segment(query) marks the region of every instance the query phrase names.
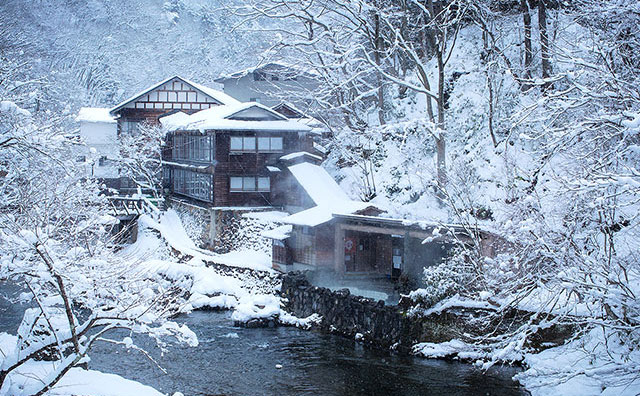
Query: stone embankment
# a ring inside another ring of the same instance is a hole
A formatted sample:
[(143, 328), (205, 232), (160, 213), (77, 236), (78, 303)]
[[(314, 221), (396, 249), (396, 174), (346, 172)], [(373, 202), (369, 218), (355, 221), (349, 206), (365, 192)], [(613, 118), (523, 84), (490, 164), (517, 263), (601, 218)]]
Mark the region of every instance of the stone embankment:
[[(384, 302), (353, 295), (346, 289), (336, 291), (311, 285), (303, 273), (283, 274), (281, 292), (285, 305), (284, 309), (297, 317), (306, 317), (315, 313), (322, 317), (322, 321), (316, 326), (323, 330), (353, 338), (366, 343), (386, 348), (391, 348), (403, 353), (410, 352), (413, 345), (424, 342), (439, 343), (456, 339), (468, 342), (487, 333), (489, 329), (498, 329), (503, 321), (490, 310), (479, 308), (454, 308), (432, 313), (428, 315), (411, 313), (416, 311), (410, 301), (403, 301), (397, 306), (386, 306)], [(548, 329), (539, 338), (537, 344), (562, 342), (570, 333), (570, 329), (557, 327)], [(517, 313), (510, 313), (509, 322), (515, 325), (519, 322)]]

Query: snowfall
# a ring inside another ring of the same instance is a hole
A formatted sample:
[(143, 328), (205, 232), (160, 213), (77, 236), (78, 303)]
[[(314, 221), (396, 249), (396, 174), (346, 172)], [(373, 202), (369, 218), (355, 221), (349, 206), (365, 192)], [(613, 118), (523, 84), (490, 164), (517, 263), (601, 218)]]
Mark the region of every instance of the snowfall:
[[(186, 315), (193, 310), (208, 308), (233, 310), (232, 320), (237, 323), (255, 319), (268, 318), (276, 320), (280, 324), (308, 328), (320, 319), (316, 314), (306, 318), (297, 318), (282, 310), (280, 300), (276, 293), (277, 284), (266, 282), (255, 276), (243, 276), (244, 271), (233, 272), (233, 268), (248, 269), (257, 274), (275, 275), (270, 267), (271, 259), (268, 253), (258, 250), (245, 250), (219, 254), (199, 248), (188, 235), (178, 214), (172, 209), (161, 215), (158, 221), (146, 215), (139, 219), (138, 241), (122, 250), (119, 254), (137, 264), (138, 268), (132, 270), (163, 282), (170, 281), (188, 291), (190, 297), (180, 310)], [(127, 394), (145, 396), (163, 395), (151, 387), (129, 380), (117, 375), (73, 367), (47, 395), (70, 395), (113, 396)], [(45, 378), (55, 371), (57, 365), (53, 362), (31, 361), (12, 373), (0, 391), (0, 395), (13, 395), (26, 394), (40, 378)], [(0, 367), (16, 354), (17, 336), (0, 332)], [(279, 212), (266, 212), (247, 216), (263, 224), (279, 220), (286, 214)], [(184, 326), (180, 329), (190, 345), (197, 348), (198, 343), (196, 335)], [(223, 273), (204, 263), (221, 264), (231, 269), (228, 273)], [(188, 261), (179, 263), (175, 260), (178, 256)], [(274, 276), (265, 276), (270, 280)], [(180, 396), (181, 392), (173, 395)]]
[[(321, 319), (317, 314), (307, 318), (297, 318), (281, 310), (281, 303), (273, 287), (262, 284), (254, 278), (225, 274), (204, 263), (217, 263), (233, 268), (247, 268), (258, 273), (273, 274), (268, 253), (257, 250), (236, 251), (226, 254), (218, 254), (198, 248), (188, 235), (178, 214), (170, 209), (157, 220), (147, 216), (141, 217), (139, 237), (135, 243), (122, 250), (120, 254), (140, 262), (138, 270), (158, 279), (168, 279), (188, 290), (191, 295), (181, 311), (186, 314), (195, 309), (212, 308), (233, 310), (232, 319), (238, 323), (258, 318), (274, 318), (282, 324), (308, 328)], [(602, 334), (594, 330), (585, 337), (537, 354), (524, 354), (520, 357), (527, 369), (515, 377), (534, 395), (637, 395), (640, 390), (636, 372), (629, 372), (629, 366), (600, 365), (591, 357), (600, 350), (604, 354)], [(163, 394), (150, 387), (116, 375), (73, 367), (48, 394), (53, 395), (77, 395), (110, 396), (129, 394), (154, 396)], [(476, 362), (480, 369), (489, 354), (457, 339), (439, 344), (425, 343), (414, 345), (413, 354), (427, 358), (453, 358)], [(55, 362), (32, 361), (12, 374), (7, 386), (0, 390), (0, 395), (19, 395), (34, 382), (45, 377), (55, 370)], [(455, 296), (434, 306), (431, 310), (435, 312), (454, 307), (477, 306), (483, 302), (463, 300)], [(0, 358), (9, 356), (15, 352), (16, 336), (0, 332)], [(252, 215), (270, 228), (277, 227), (284, 214), (276, 212)], [(631, 379), (623, 383), (607, 384), (603, 379), (613, 372)], [(620, 346), (618, 351), (621, 359), (630, 354), (639, 354), (638, 350), (626, 350)], [(175, 252), (188, 261), (179, 263), (175, 259)], [(198, 346), (195, 334), (191, 333), (193, 348)], [(507, 362), (513, 356), (502, 356)]]

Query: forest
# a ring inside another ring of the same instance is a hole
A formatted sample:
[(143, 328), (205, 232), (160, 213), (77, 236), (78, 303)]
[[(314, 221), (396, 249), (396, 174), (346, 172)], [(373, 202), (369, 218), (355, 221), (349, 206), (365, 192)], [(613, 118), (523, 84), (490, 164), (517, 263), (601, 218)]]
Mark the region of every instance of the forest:
[[(276, 90), (268, 93), (282, 100), (303, 102), (329, 132), (318, 142), (326, 151), (325, 168), (351, 198), (382, 206), (390, 218), (463, 225), (478, 240), (458, 246), (445, 263), (425, 268), (422, 281), (411, 295), (426, 311), (452, 300), (490, 307), (490, 316), (506, 320), (514, 309), (527, 315), (505, 332), (489, 327), (481, 337), (447, 345), (417, 344), (414, 354), (438, 358), (442, 346), (484, 371), (503, 364), (518, 364), (525, 369), (515, 377), (531, 394), (636, 395), (640, 390), (640, 18), (640, 4), (632, 0), (167, 0), (55, 0), (4, 0), (0, 4), (0, 279), (24, 286), (20, 299), (31, 301), (16, 336), (0, 332), (0, 395), (66, 394), (48, 392), (77, 365), (86, 362), (94, 343), (105, 342), (146, 352), (128, 337), (107, 337), (108, 332), (122, 330), (150, 336), (161, 350), (167, 336), (197, 348), (195, 333), (174, 320), (176, 314), (186, 312), (210, 303), (235, 309), (234, 316), (255, 315), (258, 308), (279, 313), (285, 322), (304, 327), (310, 323), (282, 312), (272, 284), (250, 279), (232, 280), (194, 262), (206, 262), (210, 257), (189, 239), (189, 223), (170, 217), (143, 220), (144, 247), (116, 249), (109, 231), (112, 220), (99, 180), (81, 178), (74, 151), (81, 144), (75, 117), (82, 106), (110, 107), (142, 89), (175, 74), (212, 86), (220, 75), (271, 62), (293, 65), (317, 79), (318, 87), (295, 98)], [(45, 380), (16, 385), (15, 372), (46, 351), (56, 356)], [(574, 329), (562, 344), (541, 351), (531, 346), (541, 330), (554, 326)], [(493, 258), (483, 255), (478, 229), (497, 235), (505, 243)], [(132, 172), (159, 164), (137, 163), (142, 148), (124, 155)]]

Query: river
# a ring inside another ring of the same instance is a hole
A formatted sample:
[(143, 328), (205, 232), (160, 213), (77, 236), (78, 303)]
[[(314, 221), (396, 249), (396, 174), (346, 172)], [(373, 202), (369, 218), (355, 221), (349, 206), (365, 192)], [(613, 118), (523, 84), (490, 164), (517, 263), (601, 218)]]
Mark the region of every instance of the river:
[[(229, 312), (211, 312), (198, 311), (177, 318), (178, 322), (187, 324), (197, 335), (200, 343), (198, 347), (170, 344), (166, 353), (161, 354), (158, 348), (154, 348), (147, 337), (135, 337), (136, 344), (148, 347), (154, 357), (168, 373), (163, 373), (138, 352), (106, 344), (99, 344), (91, 354), (90, 368), (112, 373), (150, 385), (162, 392), (172, 393), (178, 390), (187, 396), (194, 395), (526, 395), (525, 391), (510, 379), (518, 370), (510, 367), (498, 367), (485, 374), (468, 364), (395, 355), (388, 352), (366, 347), (354, 341), (337, 336), (287, 327), (249, 329), (233, 327)], [(0, 330), (15, 334), (24, 306), (0, 299)], [(0, 283), (0, 292), (6, 290)]]

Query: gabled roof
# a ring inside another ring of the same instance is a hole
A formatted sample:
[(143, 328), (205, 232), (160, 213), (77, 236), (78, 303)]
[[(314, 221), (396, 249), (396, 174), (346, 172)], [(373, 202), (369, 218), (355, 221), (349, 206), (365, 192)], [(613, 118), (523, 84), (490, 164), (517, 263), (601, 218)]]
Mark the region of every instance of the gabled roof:
[(161, 123), (170, 130), (240, 130), (263, 131), (302, 132), (309, 132), (311, 128), (303, 124), (290, 120), (268, 107), (258, 103), (253, 102), (239, 103), (230, 105), (217, 106), (194, 113), (186, 118), (182, 117), (179, 121), (172, 117), (168, 123), (161, 119)]
[(110, 109), (106, 108), (96, 108), (84, 107), (79, 110), (76, 120), (78, 122), (108, 123), (116, 123), (116, 121), (110, 113)]
[(296, 180), (314, 202), (317, 206), (294, 214), (284, 218), (282, 222), (288, 224), (300, 225), (313, 227), (324, 223), (332, 219), (334, 213), (355, 213), (374, 206), (369, 203), (351, 200), (324, 168), (320, 166), (305, 162), (287, 167)]
[(317, 75), (317, 73), (311, 70), (305, 69), (297, 65), (284, 63), (279, 61), (272, 61), (259, 64), (257, 66), (251, 67), (227, 74), (222, 75), (213, 81), (221, 83), (227, 80), (234, 79), (238, 79), (257, 71), (272, 71), (276, 70), (281, 71), (285, 70), (291, 72), (292, 76), (302, 76), (313, 77)]
[(241, 102), (222, 92), (191, 81), (176, 75), (161, 81), (132, 96), (110, 109), (110, 113), (113, 114), (120, 110), (128, 104), (135, 101), (144, 95), (156, 89), (172, 80), (177, 79), (186, 84), (217, 101), (221, 105), (233, 105)]
[(286, 102), (282, 102), (277, 105), (273, 106), (272, 109), (285, 116), (290, 119), (294, 119), (311, 118), (306, 116), (303, 112), (291, 104)]

